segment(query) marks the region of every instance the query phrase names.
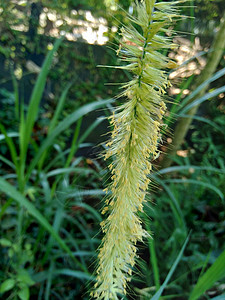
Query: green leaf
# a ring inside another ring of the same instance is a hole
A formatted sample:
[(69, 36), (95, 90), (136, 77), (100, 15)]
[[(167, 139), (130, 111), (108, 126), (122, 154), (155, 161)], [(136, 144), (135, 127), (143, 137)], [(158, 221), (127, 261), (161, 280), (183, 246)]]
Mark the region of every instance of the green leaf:
[(221, 173), (225, 173), (225, 171), (221, 169), (210, 167), (204, 166), (186, 165), (184, 166), (175, 166), (162, 169), (159, 171), (158, 171), (155, 173), (156, 175), (161, 174), (166, 174), (171, 172), (175, 172), (179, 171), (192, 169), (197, 170), (202, 170), (214, 172)]
[[(81, 257), (86, 256), (90, 256), (95, 257), (93, 256), (97, 255), (97, 252), (93, 251), (75, 251), (77, 252), (73, 252), (74, 256), (78, 256)], [(60, 257), (64, 255), (65, 257), (65, 254), (61, 253), (63, 254), (57, 254), (56, 258), (57, 257)]]
[[(158, 261), (155, 248), (155, 243), (154, 239), (150, 239), (149, 237), (148, 241), (150, 256), (151, 263), (154, 277), (154, 283), (156, 287), (156, 290), (158, 290), (160, 286), (160, 278), (159, 273)], [(148, 232), (150, 232), (150, 227), (148, 223), (146, 223), (147, 225)]]
[(195, 100), (186, 106), (180, 111), (179, 115), (182, 114), (183, 114), (188, 111), (193, 107), (200, 104), (205, 101), (210, 99), (211, 98), (216, 96), (221, 93), (225, 92), (225, 86), (223, 86), (221, 87), (216, 89), (211, 92), (207, 93), (203, 96)]
[(0, 240), (0, 245), (4, 247), (11, 247), (12, 244), (11, 241), (8, 240), (4, 238), (3, 238), (1, 239)]
[[(58, 205), (55, 215), (53, 225), (54, 230), (58, 233), (60, 228), (60, 226), (63, 220), (64, 216), (64, 210), (63, 205)], [(54, 266), (54, 261), (52, 257), (51, 259), (49, 255), (51, 251), (53, 244), (53, 240), (52, 236), (50, 236), (46, 247), (45, 254), (42, 260), (42, 264), (44, 265), (46, 261), (50, 258), (51, 261), (51, 265), (49, 269), (49, 273), (51, 268), (53, 272)], [(50, 273), (49, 274), (48, 281), (51, 280), (52, 277)]]
[(55, 266), (54, 260), (51, 260), (50, 266), (48, 270), (47, 280), (45, 292), (45, 299), (48, 300), (50, 295), (50, 293), (52, 282), (53, 277), (55, 272), (54, 271), (54, 264)]
[(29, 288), (26, 286), (24, 286), (18, 293), (19, 298), (22, 300), (29, 300), (30, 293), (29, 292)]
[(172, 266), (164, 282), (161, 286), (159, 290), (155, 293), (151, 299), (152, 300), (158, 300), (162, 294), (169, 281), (173, 274), (182, 256), (188, 242), (190, 234), (189, 234), (185, 241), (185, 242), (181, 250)]
[(15, 166), (12, 162), (1, 155), (0, 156), (0, 160), (2, 161), (14, 170), (15, 170)]
[(15, 285), (16, 281), (13, 279), (8, 279), (4, 281), (0, 286), (0, 293), (4, 293), (12, 289)]
[(68, 84), (66, 88), (64, 90), (61, 96), (57, 105), (56, 110), (52, 119), (50, 123), (48, 131), (48, 136), (56, 126), (57, 122), (59, 118), (59, 116), (63, 108), (66, 97), (70, 88), (72, 84), (70, 84), (72, 83)]
[(8, 199), (1, 208), (0, 215), (0, 220), (4, 214), (9, 206), (10, 206), (13, 201), (13, 199)]
[(71, 162), (73, 157), (80, 145), (89, 135), (104, 119), (105, 118), (100, 118), (96, 120), (95, 120), (82, 135), (79, 139), (77, 143), (76, 142), (76, 136), (74, 136), (74, 139), (72, 145), (71, 150), (69, 154), (67, 159), (66, 166), (69, 166), (70, 162)]
[(17, 280), (23, 283), (24, 283), (29, 286), (34, 284), (35, 283), (31, 278), (29, 274), (25, 269), (22, 269), (18, 271), (17, 276)]
[(18, 172), (17, 165), (18, 167), (17, 154), (16, 147), (11, 137), (9, 137), (4, 126), (0, 123), (0, 129), (3, 134), (4, 134), (6, 142), (8, 146), (11, 156), (11, 158), (13, 162), (16, 167), (16, 168)]
[[(58, 119), (63, 108), (66, 97), (70, 88), (72, 84), (70, 83), (64, 90), (60, 98), (58, 103), (53, 117), (51, 121), (50, 122), (48, 130), (48, 136), (50, 135), (52, 131), (55, 127), (57, 123)], [(47, 148), (46, 150), (43, 154), (39, 162), (39, 169), (42, 169), (42, 167), (44, 163), (45, 159), (47, 155)]]
[(75, 172), (79, 174), (84, 174), (89, 175), (87, 174), (93, 173), (93, 170), (89, 170), (86, 168), (82, 168), (74, 167), (76, 168), (69, 167), (71, 168), (62, 168), (56, 169), (47, 173), (46, 177), (48, 178), (54, 176), (56, 176), (62, 174), (69, 174), (73, 172)]
[(89, 190), (77, 190), (73, 192), (67, 194), (66, 197), (68, 198), (72, 197), (77, 198), (75, 197), (91, 196), (98, 196), (102, 195), (100, 196), (106, 195), (105, 191), (104, 191), (101, 189), (91, 189)]
[(194, 300), (199, 299), (199, 298), (204, 292), (212, 287), (215, 282), (220, 280), (224, 278), (225, 276), (225, 250), (224, 250), (221, 255), (220, 255), (209, 269), (199, 278), (197, 283), (194, 288), (189, 298), (189, 300)]
[(182, 229), (186, 231), (186, 226), (184, 217), (178, 201), (177, 200), (171, 189), (170, 189), (168, 185), (165, 184), (166, 181), (164, 180), (159, 179), (158, 176), (153, 175), (149, 176), (154, 179), (156, 181), (162, 186), (169, 196), (171, 200), (169, 203), (170, 205), (176, 220), (177, 220), (178, 224), (178, 226), (182, 228)]
[(69, 155), (68, 155), (66, 160), (65, 167), (69, 167), (69, 166), (72, 161), (77, 149), (78, 149), (79, 145), (77, 144), (77, 140), (80, 133), (80, 130), (82, 122), (82, 116), (77, 122), (76, 129), (75, 129), (71, 144), (71, 146), (69, 150)]
[(189, 179), (172, 179), (168, 180), (164, 180), (164, 182), (169, 183), (186, 183), (195, 184), (203, 186), (212, 190), (216, 193), (218, 194), (222, 201), (223, 199), (224, 201), (224, 196), (222, 192), (217, 188), (213, 185), (207, 182), (200, 181)]
[[(54, 277), (61, 275), (64, 276), (68, 276), (76, 278), (79, 280), (94, 280), (94, 276), (86, 274), (86, 273), (80, 271), (76, 271), (68, 269), (54, 269), (53, 276)], [(48, 277), (48, 271), (43, 271), (38, 273), (33, 276), (35, 280), (36, 283), (40, 283), (45, 281)]]
[(14, 90), (15, 106), (15, 117), (18, 121), (19, 117), (19, 90), (18, 83), (14, 74), (11, 69), (12, 81)]
[(214, 74), (213, 76), (206, 80), (200, 85), (188, 96), (182, 101), (181, 106), (182, 107), (183, 107), (192, 99), (200, 93), (203, 88), (207, 86), (212, 82), (223, 76), (225, 73), (225, 67)]
[(54, 274), (57, 275), (62, 275), (69, 276), (77, 278), (81, 280), (83, 279), (88, 280), (93, 280), (93, 276), (86, 274), (83, 272), (79, 271), (75, 271), (68, 269), (58, 269), (60, 270), (55, 270)]
[[(203, 122), (208, 124), (215, 128), (216, 130), (222, 132), (220, 133), (224, 134), (224, 132), (223, 128), (221, 128), (214, 122), (206, 118), (198, 116), (197, 117), (196, 115), (191, 118), (194, 120), (195, 120)], [(190, 115), (180, 114), (179, 113), (179, 117), (186, 118), (190, 118)]]
[(79, 202), (77, 202), (77, 206), (80, 207), (84, 208), (85, 209), (91, 213), (93, 214), (93, 215), (96, 219), (97, 220), (100, 222), (102, 221), (102, 218), (100, 213), (92, 207), (89, 205), (85, 203)]
[(92, 123), (83, 134), (79, 139), (77, 147), (79, 147), (79, 146), (89, 135), (101, 122), (105, 120), (105, 117), (100, 117), (102, 118), (99, 118)]
[(32, 93), (30, 101), (26, 118), (22, 133), (22, 137), (23, 141), (24, 141), (21, 155), (22, 155), (21, 159), (23, 164), (25, 164), (25, 160), (27, 148), (29, 143), (34, 123), (37, 117), (38, 112), (38, 108), (41, 100), (45, 85), (47, 76), (54, 56), (54, 54), (57, 50), (63, 39), (64, 38), (61, 38), (57, 40), (56, 41), (53, 48), (48, 54), (45, 60), (40, 73), (38, 77)]
[(178, 103), (180, 103), (181, 98), (183, 94), (183, 91), (189, 87), (194, 78), (194, 75), (193, 75), (188, 78), (189, 79), (185, 78), (184, 82), (185, 83), (180, 86), (181, 90), (180, 92), (175, 99), (170, 110), (169, 115), (165, 120), (164, 123), (169, 126), (170, 126), (174, 118), (174, 113), (175, 115), (178, 110), (180, 105), (182, 105), (183, 101), (179, 106)]

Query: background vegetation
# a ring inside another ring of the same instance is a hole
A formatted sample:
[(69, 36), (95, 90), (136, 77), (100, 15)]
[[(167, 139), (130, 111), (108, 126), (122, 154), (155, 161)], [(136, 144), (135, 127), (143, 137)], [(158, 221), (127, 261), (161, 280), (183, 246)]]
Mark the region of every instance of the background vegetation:
[[(0, 173), (0, 217), (1, 221), (0, 238), (0, 299), (89, 299), (88, 292), (94, 278), (94, 263), (101, 236), (99, 223), (103, 220), (99, 212), (107, 178), (106, 164), (97, 156), (102, 147), (95, 147), (106, 139), (105, 135), (109, 126), (103, 118), (111, 113), (115, 100), (111, 99), (118, 93), (118, 83), (128, 80), (129, 74), (105, 68), (96, 68), (100, 64), (113, 65), (119, 63), (113, 50), (117, 48), (117, 39), (121, 20), (125, 22), (125, 10), (133, 11), (131, 1), (86, 1), (32, 1), (0, 0), (0, 65), (2, 71), (0, 75)], [(147, 230), (152, 231), (154, 239), (150, 239), (140, 246), (139, 260), (127, 299), (211, 299), (218, 300), (225, 299), (225, 252), (224, 248), (225, 234), (224, 186), (225, 176), (224, 131), (225, 121), (224, 78), (225, 70), (223, 1), (197, 0), (183, 7), (183, 14), (194, 17), (179, 22), (174, 29), (180, 32), (181, 37), (177, 38), (178, 50), (167, 54), (182, 64), (170, 77), (174, 87), (169, 90), (168, 107), (171, 112), (165, 122), (169, 126), (163, 136), (162, 153), (170, 151), (170, 156), (162, 155), (157, 159), (152, 179), (154, 183), (149, 192), (149, 199), (142, 217)], [(82, 32), (88, 28), (92, 28), (92, 37), (101, 25), (107, 28), (103, 45), (97, 40), (88, 45)], [(189, 130), (179, 141), (174, 131), (181, 132), (181, 123)], [(66, 38), (60, 38), (61, 33), (66, 33)], [(117, 83), (112, 86), (105, 83)]]

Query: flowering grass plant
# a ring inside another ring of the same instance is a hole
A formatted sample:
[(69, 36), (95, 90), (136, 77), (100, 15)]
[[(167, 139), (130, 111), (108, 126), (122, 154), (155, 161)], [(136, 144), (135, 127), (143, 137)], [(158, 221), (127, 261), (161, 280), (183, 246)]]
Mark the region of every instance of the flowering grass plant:
[(126, 97), (127, 102), (115, 109), (113, 115), (109, 118), (113, 128), (110, 139), (106, 145), (105, 160), (110, 160), (109, 169), (111, 173), (111, 182), (106, 190), (107, 195), (102, 213), (108, 216), (101, 224), (104, 235), (98, 257), (97, 278), (92, 296), (98, 299), (118, 299), (118, 294), (126, 294), (127, 284), (131, 279), (132, 269), (135, 263), (137, 248), (136, 244), (149, 234), (143, 229), (138, 212), (143, 210), (143, 205), (150, 180), (148, 176), (152, 168), (151, 160), (156, 158), (159, 154), (158, 147), (160, 140), (160, 130), (163, 125), (162, 119), (166, 109), (163, 97), (165, 90), (170, 84), (167, 78), (166, 69), (176, 67), (175, 63), (159, 52), (163, 49), (170, 49), (176, 47), (172, 42), (171, 29), (167, 29), (174, 18), (178, 18), (177, 5), (182, 1), (164, 2), (155, 3), (155, 0), (144, 0), (136, 4), (137, 16), (127, 15), (132, 25), (122, 28), (120, 46), (117, 53), (121, 60), (128, 64), (118, 67), (130, 71), (133, 75), (132, 81), (122, 84), (122, 91), (119, 97)]

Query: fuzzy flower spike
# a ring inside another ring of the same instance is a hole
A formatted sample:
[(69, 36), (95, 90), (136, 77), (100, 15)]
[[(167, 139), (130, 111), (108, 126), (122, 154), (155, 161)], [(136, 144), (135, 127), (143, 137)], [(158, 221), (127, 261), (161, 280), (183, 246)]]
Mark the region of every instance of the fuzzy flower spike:
[[(119, 96), (127, 97), (127, 102), (116, 109), (114, 114), (110, 118), (110, 122), (113, 126), (111, 137), (106, 146), (107, 148), (104, 158), (112, 161), (109, 165), (112, 180), (107, 189), (107, 195), (102, 214), (107, 214), (107, 219), (100, 224), (104, 235), (98, 256), (97, 281), (91, 294), (94, 298), (107, 300), (112, 299), (119, 299), (119, 295), (126, 294), (127, 282), (131, 280), (132, 271), (135, 261), (137, 249), (136, 244), (149, 234), (142, 227), (138, 212), (143, 210), (143, 204), (148, 186), (150, 182), (148, 176), (152, 168), (150, 160), (158, 156), (157, 146), (160, 139), (160, 129), (162, 125), (162, 118), (166, 110), (166, 106), (163, 100), (163, 95), (169, 83), (165, 69), (174, 67), (177, 65), (158, 51), (175, 47), (171, 40), (171, 30), (167, 29), (173, 18), (179, 17), (176, 7), (181, 1), (155, 3), (155, 0), (145, 0), (140, 3), (136, 3), (137, 17), (128, 15), (131, 22), (137, 25), (133, 26), (122, 28), (120, 48), (117, 52), (122, 61), (126, 61), (127, 65), (119, 67), (133, 72), (133, 78), (130, 82), (123, 84), (123, 91)], [(135, 28), (140, 27), (140, 32)]]

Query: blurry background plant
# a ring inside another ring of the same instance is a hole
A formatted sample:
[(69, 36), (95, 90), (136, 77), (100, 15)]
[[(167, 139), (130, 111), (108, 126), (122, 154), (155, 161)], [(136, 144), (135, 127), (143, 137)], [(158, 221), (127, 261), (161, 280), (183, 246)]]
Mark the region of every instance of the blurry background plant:
[[(125, 21), (125, 12), (116, 6), (118, 1), (8, 1), (0, 0), (0, 65), (2, 71), (0, 75), (0, 115), (1, 119), (0, 134), (1, 199), (0, 260), (0, 299), (88, 299), (88, 286), (94, 266), (95, 252), (100, 242), (99, 229), (101, 217), (98, 212), (103, 195), (102, 188), (106, 177), (105, 164), (83, 148), (100, 142), (99, 136), (107, 130), (107, 123), (97, 118), (111, 109), (110, 101), (100, 101), (117, 94), (117, 85), (103, 85), (107, 82), (124, 82), (129, 79), (127, 72), (95, 67), (99, 64), (117, 64), (113, 50), (121, 20)], [(171, 158), (172, 166), (164, 169), (161, 156), (155, 163), (154, 181), (157, 188), (152, 187), (149, 197), (152, 203), (146, 206), (144, 214), (146, 229), (153, 232), (154, 240), (148, 240), (140, 249), (141, 262), (137, 268), (131, 285), (132, 290), (126, 298), (151, 299), (171, 299), (223, 299), (225, 291), (223, 282), (225, 266), (224, 251), (225, 229), (224, 195), (225, 165), (224, 142), (225, 110), (224, 85), (225, 63), (223, 46), (220, 50), (221, 56), (213, 73), (202, 83), (209, 86), (205, 92), (211, 94), (199, 100), (198, 93), (203, 87), (196, 91), (196, 79), (207, 64), (207, 54), (216, 33), (222, 26), (220, 21), (224, 12), (223, 1), (196, 1), (189, 2), (196, 7), (183, 7), (184, 14), (196, 17), (179, 23), (175, 29), (182, 32), (187, 30), (192, 34), (175, 39), (181, 47), (167, 55), (183, 65), (169, 76), (174, 86), (169, 91), (168, 101), (175, 100), (179, 105), (167, 104), (172, 112), (166, 121), (172, 133), (178, 113), (186, 114), (185, 110), (193, 98), (196, 105), (202, 102), (185, 138)], [(172, 135), (164, 135), (163, 153), (171, 148)], [(120, 0), (121, 7), (132, 12), (132, 2)], [(185, 238), (192, 229), (188, 243), (182, 248)], [(57, 39), (63, 31), (67, 34), (63, 41)], [(85, 115), (96, 108), (96, 113)], [(49, 53), (42, 68), (40, 68), (48, 52)]]

